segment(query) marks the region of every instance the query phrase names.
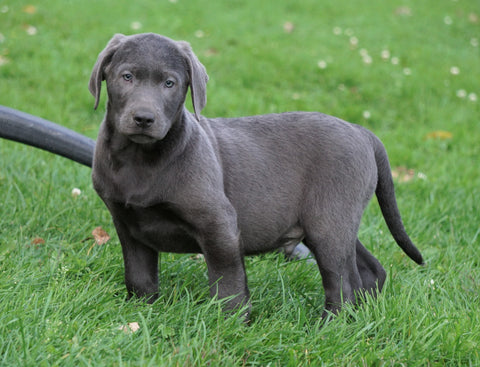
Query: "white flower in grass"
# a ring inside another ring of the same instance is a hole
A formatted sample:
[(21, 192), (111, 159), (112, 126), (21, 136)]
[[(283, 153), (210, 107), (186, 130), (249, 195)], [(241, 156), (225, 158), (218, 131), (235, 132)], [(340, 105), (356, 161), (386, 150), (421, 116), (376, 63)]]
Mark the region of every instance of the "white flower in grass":
[(410, 68), (404, 68), (403, 71), (404, 75), (408, 76), (412, 75), (410, 74), (412, 73)]
[(427, 175), (421, 172), (418, 172), (417, 175), (418, 178), (422, 180), (427, 180)]
[(476, 47), (480, 46), (479, 45), (479, 42), (477, 38), (471, 38), (470, 42), (471, 46)]
[(194, 35), (195, 35), (195, 37), (199, 38), (203, 38), (205, 35), (204, 31), (200, 30), (197, 30)]
[(339, 35), (343, 34), (342, 33), (342, 29), (339, 27), (334, 27), (333, 30), (333, 34), (338, 36)]
[(317, 64), (317, 66), (321, 69), (326, 69), (328, 65), (326, 61), (324, 60), (320, 60)]
[(467, 96), (467, 92), (463, 89), (459, 89), (461, 90), (457, 90), (456, 95), (457, 97), (461, 98), (465, 98)]
[(370, 111), (366, 110), (364, 111), (363, 111), (362, 115), (364, 119), (369, 119), (371, 118), (371, 114)]
[(133, 21), (135, 22), (132, 22), (130, 26), (132, 30), (140, 30), (142, 28), (142, 24), (138, 21)]
[(81, 190), (78, 188), (73, 188), (71, 193), (72, 197), (75, 197), (73, 198), (80, 196), (81, 194)]
[(458, 75), (460, 74), (460, 70), (459, 67), (455, 66), (452, 66), (450, 69), (450, 73), (453, 75)]
[(444, 19), (444, 23), (447, 25), (451, 25), (453, 22), (452, 18), (449, 16), (445, 16)]
[(392, 57), (391, 59), (391, 63), (394, 65), (398, 65), (399, 63), (400, 62), (398, 57)]
[(359, 52), (360, 56), (364, 57), (368, 55), (368, 51), (364, 48), (360, 49)]
[(476, 93), (471, 93), (468, 95), (468, 99), (473, 102), (476, 102), (477, 101), (477, 97)]
[(373, 61), (372, 57), (371, 57), (366, 49), (363, 48), (359, 50), (359, 53), (362, 57), (364, 63), (367, 64), (371, 64)]
[(363, 62), (366, 64), (370, 64), (374, 61), (373, 60), (371, 56), (367, 54), (368, 55), (363, 56)]
[(390, 51), (388, 50), (382, 50), (381, 53), (381, 58), (386, 61), (386, 60), (390, 59)]
[(38, 32), (37, 28), (34, 26), (28, 25), (30, 26), (27, 26), (25, 30), (28, 35), (33, 36), (37, 34)]
[(359, 41), (357, 37), (352, 36), (349, 41), (351, 46), (356, 47), (358, 45)]

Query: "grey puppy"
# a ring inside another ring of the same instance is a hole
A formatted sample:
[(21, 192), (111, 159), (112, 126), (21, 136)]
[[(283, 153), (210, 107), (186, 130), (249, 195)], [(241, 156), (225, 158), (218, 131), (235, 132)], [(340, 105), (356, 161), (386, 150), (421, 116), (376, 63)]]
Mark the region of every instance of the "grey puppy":
[[(122, 246), (125, 268), (125, 281), (129, 296), (135, 295), (153, 302), (158, 296), (158, 252), (203, 253), (207, 265), (211, 295), (227, 299), (227, 309), (250, 304), (243, 257), (304, 242), (314, 255), (320, 269), (326, 299), (324, 315), (340, 311), (342, 302), (356, 302), (365, 291), (374, 295), (382, 288), (386, 274), (380, 263), (356, 238), (363, 211), (375, 191), (387, 225), (398, 244), (416, 263), (423, 264), (422, 256), (406, 234), (396, 202), (388, 158), (381, 141), (366, 129), (320, 113), (297, 112), (228, 119), (222, 118), (207, 119), (199, 114), (206, 104), (207, 72), (186, 42), (178, 42), (156, 34), (122, 35), (116, 34), (100, 54), (92, 72), (89, 88), (98, 106), (102, 81), (106, 80), (108, 96), (107, 112), (99, 132), (93, 163), (93, 185), (111, 213)], [(194, 114), (187, 111), (184, 104), (189, 87), (191, 91)]]

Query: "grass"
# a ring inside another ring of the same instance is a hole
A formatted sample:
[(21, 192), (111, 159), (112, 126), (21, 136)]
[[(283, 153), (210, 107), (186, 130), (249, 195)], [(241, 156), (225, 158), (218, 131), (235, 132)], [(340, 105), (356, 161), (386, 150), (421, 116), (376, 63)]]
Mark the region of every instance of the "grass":
[[(427, 267), (416, 267), (393, 242), (374, 200), (365, 213), (359, 237), (387, 268), (388, 277), (383, 294), (357, 310), (347, 309), (322, 328), (319, 323), (324, 297), (317, 268), (304, 262), (285, 263), (278, 255), (270, 254), (246, 260), (253, 305), (252, 325), (245, 327), (236, 316), (224, 319), (219, 301), (208, 298), (205, 263), (189, 255), (162, 255), (161, 298), (152, 306), (125, 300), (121, 251), (109, 214), (92, 189), (89, 169), (53, 155), (7, 141), (0, 143), (0, 365), (49, 366), (147, 366), (151, 365), (296, 366), (480, 365), (479, 261), (480, 223), (480, 136), (479, 45), (480, 4), (472, 1), (374, 1), (368, 2), (338, 0), (274, 1), (113, 1), (41, 1), (5, 0), (0, 3), (0, 103), (54, 121), (94, 138), (105, 109), (93, 112), (93, 99), (86, 88), (90, 72), (97, 55), (113, 33), (155, 32), (189, 41), (209, 72), (207, 116), (234, 116), (293, 110), (318, 110), (371, 128), (385, 143), (394, 169), (402, 174), (396, 181), (398, 202), (408, 231), (426, 258)], [(101, 225), (113, 238), (105, 245), (95, 247), (90, 232)], [(136, 321), (140, 330), (126, 334), (119, 328)], [(83, 192), (76, 198), (70, 194), (75, 186)]]

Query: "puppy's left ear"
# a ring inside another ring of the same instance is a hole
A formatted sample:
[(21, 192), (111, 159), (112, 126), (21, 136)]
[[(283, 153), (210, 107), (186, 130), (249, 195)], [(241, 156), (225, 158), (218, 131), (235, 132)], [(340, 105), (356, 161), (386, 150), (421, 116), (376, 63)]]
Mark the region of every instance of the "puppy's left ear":
[(192, 97), (192, 101), (195, 114), (198, 121), (200, 120), (200, 116), (201, 110), (205, 107), (207, 99), (206, 94), (206, 85), (208, 81), (208, 76), (204, 67), (193, 52), (189, 43), (182, 41), (178, 41), (178, 46), (183, 53), (187, 62), (189, 68), (188, 72), (190, 77), (190, 86)]
[(111, 60), (113, 55), (120, 45), (124, 42), (127, 37), (122, 34), (115, 34), (109, 42), (103, 51), (100, 53), (92, 71), (89, 83), (89, 89), (91, 93), (95, 98), (95, 104), (94, 109), (97, 109), (100, 100), (101, 84), (104, 79), (104, 70), (106, 66)]

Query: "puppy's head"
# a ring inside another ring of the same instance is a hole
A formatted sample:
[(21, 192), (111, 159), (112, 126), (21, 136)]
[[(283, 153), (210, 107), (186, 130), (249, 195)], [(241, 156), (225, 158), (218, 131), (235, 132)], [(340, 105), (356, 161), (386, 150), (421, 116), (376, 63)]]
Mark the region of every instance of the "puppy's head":
[(106, 80), (108, 96), (108, 120), (113, 122), (117, 131), (127, 136), (136, 143), (149, 143), (163, 139), (183, 109), (187, 89), (190, 87), (195, 115), (200, 120), (200, 113), (206, 103), (206, 85), (208, 78), (205, 68), (196, 57), (188, 43), (174, 40), (158, 35), (149, 33), (131, 36), (115, 35), (99, 55), (92, 72), (89, 85), (89, 90), (95, 98), (95, 108), (98, 107), (102, 82)]

